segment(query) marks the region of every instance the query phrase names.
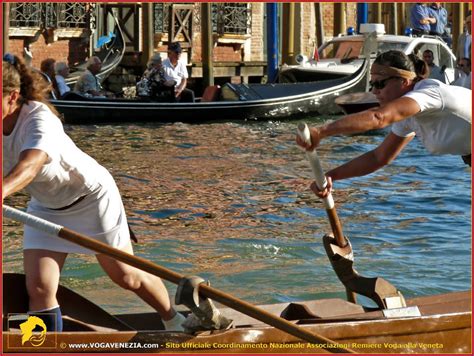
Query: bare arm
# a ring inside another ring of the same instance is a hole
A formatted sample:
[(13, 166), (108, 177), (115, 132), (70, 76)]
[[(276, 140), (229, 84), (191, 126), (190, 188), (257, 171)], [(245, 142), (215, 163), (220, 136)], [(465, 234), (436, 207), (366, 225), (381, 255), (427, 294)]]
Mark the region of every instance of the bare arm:
[(3, 179), (2, 192), (2, 203), (4, 198), (26, 187), (30, 183), (32, 182), (48, 159), (48, 155), (43, 151), (35, 149), (29, 149), (21, 152), (18, 163), (13, 168)]
[(392, 101), (384, 106), (367, 110), (362, 112), (346, 116), (333, 122), (317, 127), (310, 128), (312, 145), (308, 145), (297, 136), (297, 143), (308, 150), (314, 150), (319, 144), (320, 140), (326, 137), (342, 134), (353, 134), (365, 132), (370, 130), (381, 129), (386, 127), (395, 122), (401, 121), (418, 113), (420, 108), (417, 102), (410, 98), (402, 97)]
[(311, 188), (315, 194), (322, 198), (326, 197), (332, 189), (332, 181), (345, 179), (353, 177), (362, 176), (369, 174), (379, 169), (393, 161), (408, 143), (412, 140), (414, 136), (404, 137), (400, 137), (391, 132), (386, 137), (382, 143), (375, 149), (359, 156), (340, 166), (327, 172), (328, 182), (327, 188), (323, 191), (319, 191), (315, 183), (311, 184)]
[(337, 180), (366, 175), (375, 171), (392, 162), (399, 154), (408, 143), (412, 140), (414, 136), (404, 137), (400, 137), (391, 132), (386, 137), (380, 145), (374, 149), (332, 170), (327, 173), (333, 180)]

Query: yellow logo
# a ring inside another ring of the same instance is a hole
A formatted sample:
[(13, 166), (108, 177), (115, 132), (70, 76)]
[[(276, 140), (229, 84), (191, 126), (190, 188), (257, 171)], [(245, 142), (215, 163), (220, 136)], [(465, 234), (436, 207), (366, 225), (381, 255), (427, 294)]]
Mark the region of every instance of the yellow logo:
[[(41, 318), (34, 316), (29, 316), (27, 320), (23, 323), (19, 325), (21, 330), (22, 338), (22, 346), (28, 341), (34, 346), (36, 347), (40, 346), (45, 342), (47, 329), (45, 324)], [(37, 332), (33, 333), (33, 331), (37, 326), (43, 329), (39, 334)]]

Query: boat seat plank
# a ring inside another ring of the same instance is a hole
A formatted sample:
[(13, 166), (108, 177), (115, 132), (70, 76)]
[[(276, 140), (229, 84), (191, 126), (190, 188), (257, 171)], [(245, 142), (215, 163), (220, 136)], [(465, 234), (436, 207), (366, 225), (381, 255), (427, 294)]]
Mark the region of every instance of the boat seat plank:
[[(332, 318), (347, 315), (351, 315), (364, 313), (363, 307), (338, 298), (324, 300), (308, 301), (296, 303), (284, 303), (258, 306), (262, 309), (272, 314), (280, 316), (285, 319), (294, 321), (299, 320), (321, 318)], [(222, 315), (233, 320), (236, 326), (251, 325), (258, 325), (263, 323), (248, 316), (244, 315), (239, 312), (229, 308), (220, 309)]]

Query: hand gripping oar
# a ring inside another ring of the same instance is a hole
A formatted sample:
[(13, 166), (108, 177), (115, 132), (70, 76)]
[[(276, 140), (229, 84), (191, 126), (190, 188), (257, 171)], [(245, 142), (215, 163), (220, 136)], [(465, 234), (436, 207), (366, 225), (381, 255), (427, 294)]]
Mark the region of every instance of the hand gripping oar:
[[(132, 266), (171, 282), (178, 285), (185, 277), (175, 272), (153, 263), (143, 258), (129, 254), (67, 228), (4, 205), (3, 210), (4, 217), (18, 221), (34, 228), (59, 237), (71, 242), (99, 253), (107, 255)], [(205, 284), (199, 284), (199, 291), (200, 294), (238, 311), (260, 321), (294, 336), (314, 344), (318, 344), (322, 348), (335, 353), (355, 353), (352, 350), (341, 347), (335, 342), (320, 335), (313, 333), (286, 320), (270, 313), (255, 306), (209, 286)]]
[[(337, 214), (331, 192), (323, 199), (323, 200), (332, 230), (334, 236), (328, 235), (323, 236), (323, 241), (326, 252), (337, 275), (345, 287), (348, 300), (355, 303), (355, 293), (361, 294), (370, 298), (382, 309), (393, 308), (397, 308), (406, 306), (404, 298), (398, 290), (387, 281), (381, 278), (368, 278), (361, 276), (354, 270), (353, 265), (354, 260), (352, 248), (350, 242), (343, 234), (341, 224)], [(314, 177), (319, 190), (324, 190), (327, 185), (327, 181), (319, 160), (316, 150), (311, 151), (306, 151), (306, 155), (313, 171)], [(309, 129), (305, 123), (298, 124), (298, 136), (307, 143), (311, 145), (311, 137)]]
[[(337, 214), (331, 191), (329, 193), (323, 200), (323, 201), (337, 247), (339, 247), (338, 252), (348, 259), (353, 260), (352, 249), (346, 238), (344, 237), (341, 223)], [(316, 149), (310, 151), (306, 151), (306, 156), (312, 169), (316, 184), (321, 191), (327, 187), (327, 180), (319, 160)], [(304, 140), (307, 144), (311, 144), (311, 135), (308, 126), (304, 123), (300, 123), (298, 126), (298, 134), (302, 140)], [(346, 292), (348, 301), (355, 303), (356, 299), (355, 293), (346, 287)]]

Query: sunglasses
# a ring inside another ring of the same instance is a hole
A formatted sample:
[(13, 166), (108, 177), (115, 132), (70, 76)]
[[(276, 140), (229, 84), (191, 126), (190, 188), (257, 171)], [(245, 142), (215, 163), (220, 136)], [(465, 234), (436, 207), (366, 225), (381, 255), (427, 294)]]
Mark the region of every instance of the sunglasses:
[(398, 78), (400, 77), (392, 76), (385, 79), (377, 81), (370, 81), (369, 83), (370, 87), (370, 91), (372, 91), (375, 87), (375, 89), (380, 90), (384, 88), (387, 84), (389, 80), (396, 78)]

